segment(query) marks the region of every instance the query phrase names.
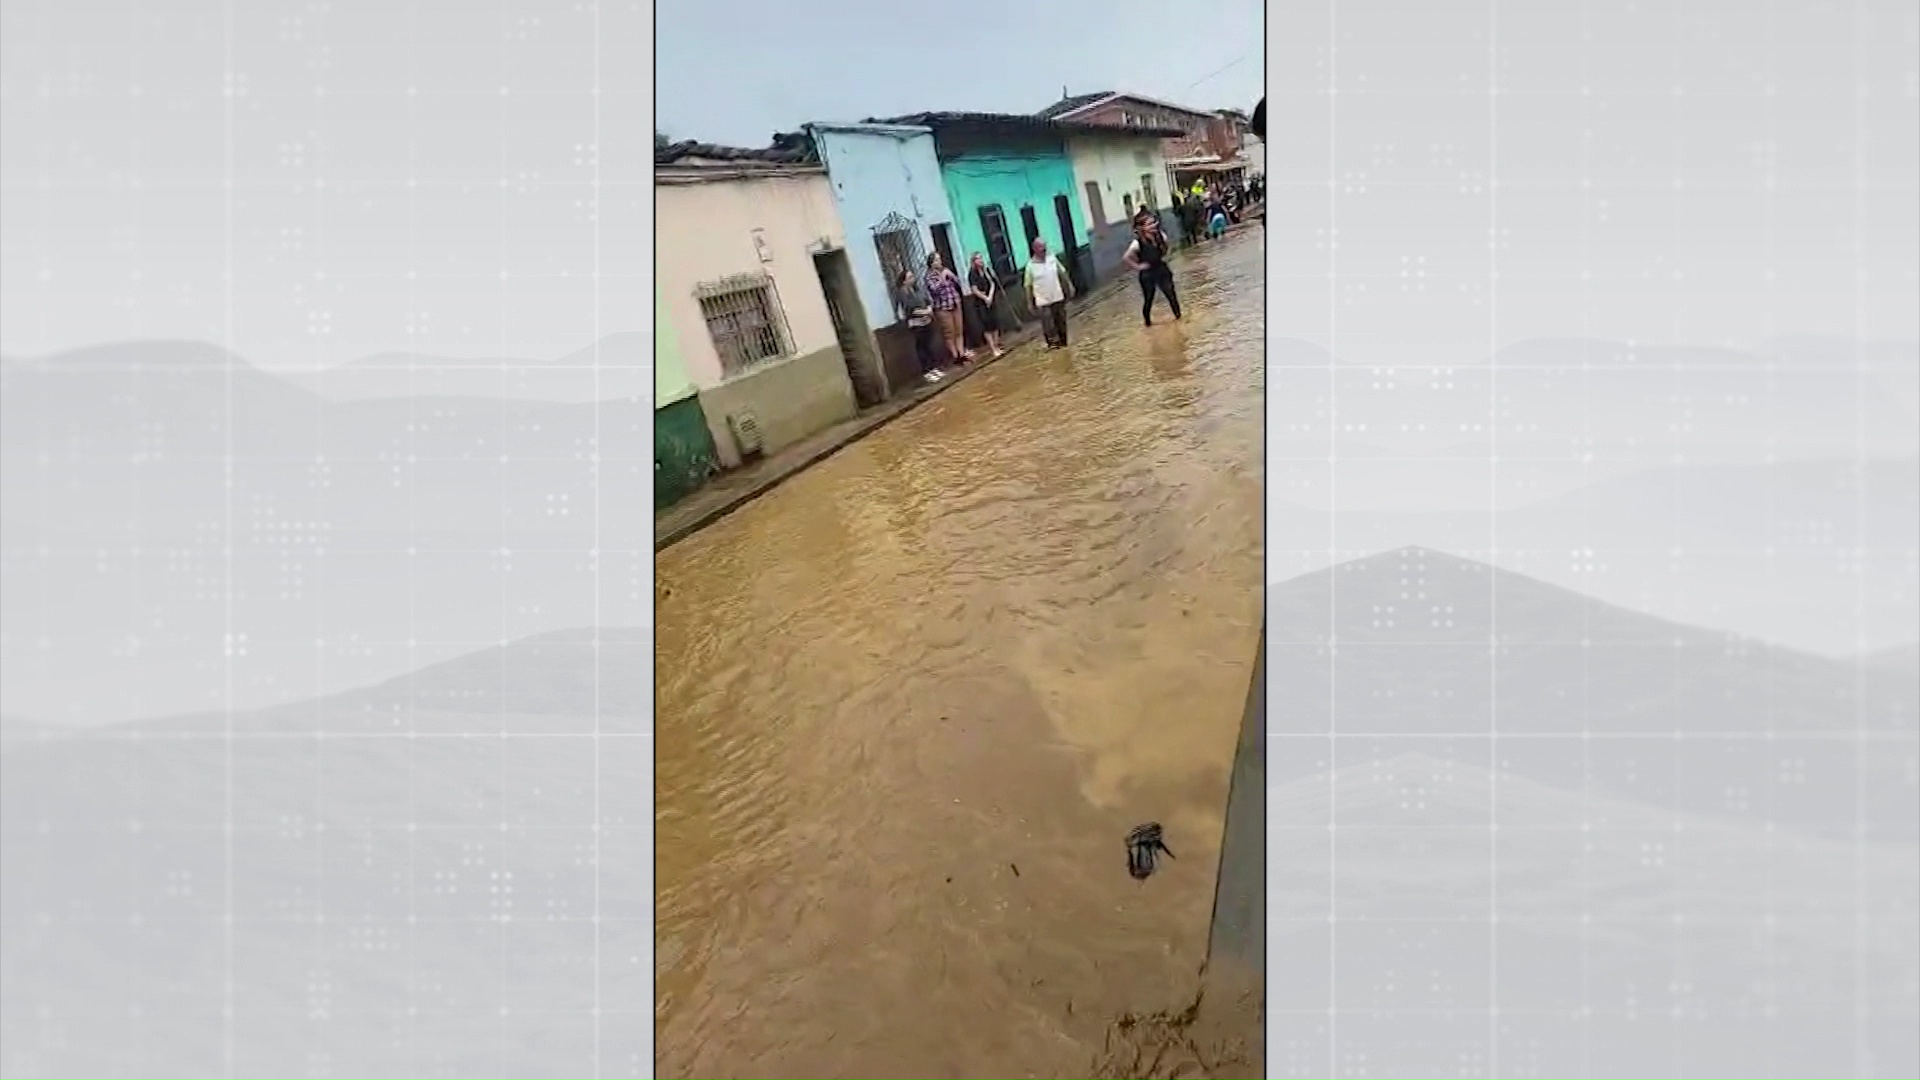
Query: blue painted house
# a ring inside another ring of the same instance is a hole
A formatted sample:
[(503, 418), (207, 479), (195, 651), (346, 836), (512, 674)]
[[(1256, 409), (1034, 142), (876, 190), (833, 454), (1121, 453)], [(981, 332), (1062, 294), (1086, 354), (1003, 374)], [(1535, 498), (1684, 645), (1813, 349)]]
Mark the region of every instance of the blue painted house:
[(950, 244), (952, 221), (931, 131), (927, 127), (878, 123), (816, 123), (804, 126), (820, 161), (825, 165), (844, 229), (858, 293), (870, 327), (888, 327), (899, 320), (891, 296), (901, 268), (910, 263), (919, 271), (926, 252), (936, 250), (936, 234)]

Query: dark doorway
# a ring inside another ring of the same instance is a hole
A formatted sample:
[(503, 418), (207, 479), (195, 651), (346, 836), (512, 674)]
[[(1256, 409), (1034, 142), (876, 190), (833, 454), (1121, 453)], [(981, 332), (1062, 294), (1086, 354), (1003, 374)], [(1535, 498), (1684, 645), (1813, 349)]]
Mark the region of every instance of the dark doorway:
[(952, 243), (951, 226), (946, 223), (938, 223), (931, 227), (933, 243), (936, 252), (940, 255), (945, 266), (958, 272), (963, 272), (960, 263), (956, 261)]
[(1082, 247), (1073, 219), (1070, 196), (1057, 194), (1054, 199), (1054, 206), (1063, 246), (1061, 257), (1075, 288), (1075, 293), (1084, 293), (1086, 289), (1086, 276), (1081, 266)]
[(987, 248), (987, 256), (995, 274), (1003, 287), (1008, 287), (1017, 278), (1018, 273), (1007, 225), (1002, 207), (996, 204), (980, 207), (979, 214), (983, 235)]
[(843, 248), (814, 253), (813, 260), (841, 352), (858, 403), (862, 408), (887, 401), (889, 393), (883, 364), (859, 299), (848, 256)]
[(1026, 250), (1031, 253), (1033, 241), (1040, 238), (1041, 234), (1034, 206), (1028, 205), (1021, 208), (1020, 213), (1027, 246)]

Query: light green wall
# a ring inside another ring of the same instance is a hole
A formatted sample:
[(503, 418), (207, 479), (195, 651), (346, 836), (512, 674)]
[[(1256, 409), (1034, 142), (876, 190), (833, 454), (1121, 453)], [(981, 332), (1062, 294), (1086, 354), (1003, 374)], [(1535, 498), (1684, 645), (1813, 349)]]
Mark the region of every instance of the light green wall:
[(720, 466), (706, 419), (698, 396), (687, 396), (676, 402), (656, 408), (654, 435), (656, 461), (654, 477), (656, 509), (671, 505), (704, 484)]
[(655, 374), (655, 394), (654, 403), (656, 410), (692, 395), (696, 391), (687, 372), (670, 316), (661, 292), (656, 285), (655, 344), (654, 370)]

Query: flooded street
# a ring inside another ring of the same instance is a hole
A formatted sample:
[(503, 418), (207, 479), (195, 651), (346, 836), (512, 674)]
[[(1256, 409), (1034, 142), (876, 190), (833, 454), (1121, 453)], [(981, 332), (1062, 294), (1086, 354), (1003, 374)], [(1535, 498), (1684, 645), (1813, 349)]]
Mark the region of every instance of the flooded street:
[[(1031, 344), (657, 558), (657, 1054), (661, 1076), (1086, 1076), (1119, 1017), (1181, 1008), (1193, 1000), (1205, 951), (1229, 771), (1259, 630), (1262, 559), (1263, 235), (1250, 228), (1185, 257), (1176, 268), (1187, 319), (1143, 329), (1133, 282), (1073, 318), (1071, 350), (1048, 353)], [(1144, 884), (1128, 878), (1123, 840), (1136, 823), (1161, 821), (1174, 857)]]

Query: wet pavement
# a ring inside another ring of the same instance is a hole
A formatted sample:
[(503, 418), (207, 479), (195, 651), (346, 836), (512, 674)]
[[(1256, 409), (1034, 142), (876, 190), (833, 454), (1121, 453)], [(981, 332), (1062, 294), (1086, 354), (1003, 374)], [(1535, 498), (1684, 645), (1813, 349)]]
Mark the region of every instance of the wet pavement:
[[(1185, 1074), (1244, 1068), (1259, 1049), (1194, 1036), (1190, 1015), (1205, 957), (1229, 778), (1259, 631), (1262, 554), (1263, 259), (1260, 235), (1252, 229), (1202, 249), (1177, 267), (1186, 319), (1143, 328), (1131, 287), (1077, 314), (1068, 351), (1027, 346), (657, 557), (657, 1053), (660, 1075), (1015, 1076)], [(1160, 821), (1174, 855), (1144, 882), (1128, 877), (1125, 836), (1144, 821)], [(1183, 1046), (1115, 1060), (1115, 1031), (1133, 1039), (1156, 1024)]]

